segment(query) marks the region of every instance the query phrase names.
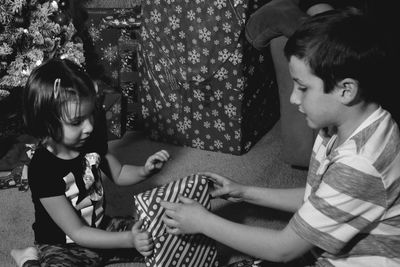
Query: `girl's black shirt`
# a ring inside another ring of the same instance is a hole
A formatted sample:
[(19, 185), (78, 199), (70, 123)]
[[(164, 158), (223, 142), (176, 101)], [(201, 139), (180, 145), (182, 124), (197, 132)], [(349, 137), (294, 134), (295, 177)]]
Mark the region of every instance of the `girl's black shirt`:
[[(44, 146), (39, 145), (34, 154), (29, 164), (28, 171), (28, 179), (35, 211), (35, 220), (32, 227), (34, 231), (35, 242), (42, 244), (63, 244), (72, 242), (52, 219), (39, 200), (42, 198), (61, 196), (65, 195), (70, 201), (76, 210), (77, 215), (83, 218), (92, 227), (96, 227), (100, 222), (105, 209), (104, 204), (103, 188), (101, 182), (99, 167), (87, 167), (87, 155), (98, 155), (101, 163), (108, 149), (106, 131), (101, 131), (94, 131), (90, 138), (83, 148), (79, 156), (73, 159), (69, 160), (60, 159), (47, 150)], [(97, 116), (94, 129), (105, 129), (105, 116)], [(87, 180), (84, 179), (93, 174), (92, 184), (88, 184)], [(92, 203), (82, 205), (90, 201)]]

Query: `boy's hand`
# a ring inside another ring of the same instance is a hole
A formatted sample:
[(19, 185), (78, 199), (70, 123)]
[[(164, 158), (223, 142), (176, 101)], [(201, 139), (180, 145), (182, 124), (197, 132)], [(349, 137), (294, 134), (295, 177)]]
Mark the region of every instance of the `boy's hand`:
[(142, 229), (141, 228), (142, 224), (142, 220), (138, 220), (133, 226), (131, 230), (131, 231), (133, 238), (133, 242), (136, 249), (140, 254), (146, 257), (151, 255), (153, 251), (153, 241), (151, 235), (146, 230)]
[(214, 173), (208, 172), (201, 172), (197, 174), (201, 175), (206, 176), (209, 180), (213, 182), (214, 188), (210, 193), (212, 197), (216, 198), (220, 197), (228, 200), (234, 202), (242, 202), (243, 200), (243, 190), (245, 186), (225, 177)]
[(180, 203), (175, 203), (162, 201), (161, 206), (166, 209), (165, 214), (163, 220), (167, 227), (167, 233), (178, 235), (179, 234), (193, 234), (201, 232), (201, 227), (200, 223), (204, 221), (205, 217), (208, 212), (203, 206), (196, 201), (182, 196), (179, 196)]
[(144, 166), (144, 170), (146, 175), (148, 175), (153, 173), (161, 169), (166, 161), (168, 161), (170, 157), (169, 153), (165, 150), (160, 150), (148, 158)]

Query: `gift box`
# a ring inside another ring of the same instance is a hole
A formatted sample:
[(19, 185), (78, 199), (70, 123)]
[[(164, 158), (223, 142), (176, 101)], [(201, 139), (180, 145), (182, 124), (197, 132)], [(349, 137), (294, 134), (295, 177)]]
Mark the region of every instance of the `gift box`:
[(152, 236), (154, 241), (154, 248), (152, 256), (145, 258), (146, 266), (157, 267), (175, 266), (180, 267), (195, 267), (204, 266), (213, 267), (218, 266), (216, 244), (213, 240), (201, 234), (189, 235), (174, 235), (166, 233), (166, 227), (162, 220), (165, 210), (160, 204), (161, 201), (178, 202), (178, 198), (179, 194), (197, 201), (209, 210), (210, 208), (210, 199), (208, 183), (207, 179), (198, 175), (191, 175), (184, 178), (139, 194), (134, 196), (135, 206), (139, 217), (143, 222), (143, 228), (147, 230)]
[[(104, 74), (101, 80), (115, 91), (121, 92), (127, 103), (127, 107), (123, 115), (127, 117), (123, 120), (127, 125), (119, 128), (129, 130), (137, 130), (140, 126), (137, 94), (137, 85), (138, 79), (137, 68), (138, 30), (141, 23), (141, 11), (140, 6), (135, 6), (130, 8), (87, 8), (89, 17), (88, 22), (88, 29), (101, 63), (104, 69)], [(108, 96), (108, 102), (113, 102), (115, 97)], [(109, 138), (113, 139), (120, 135), (111, 134)], [(112, 132), (119, 132), (118, 127), (115, 127)], [(111, 126), (116, 126), (115, 120), (109, 122), (113, 122)], [(115, 118), (115, 115), (108, 118)]]
[(107, 128), (107, 134), (108, 140), (112, 140), (120, 138), (123, 136), (126, 130), (126, 99), (122, 93), (111, 90), (103, 90), (103, 107), (105, 111), (106, 122)]
[(249, 8), (247, 0), (236, 0), (216, 1), (211, 4), (206, 1), (194, 1), (176, 0), (172, 6), (168, 0), (146, 1), (142, 2), (143, 21), (141, 29), (141, 43), (139, 57), (139, 73), (141, 80), (139, 87), (139, 97), (142, 107), (142, 114), (145, 130), (151, 139), (203, 149), (239, 155), (245, 153), (275, 124), (279, 117), (279, 100), (272, 59), (268, 51), (259, 52), (246, 41), (243, 32), (249, 9), (258, 6), (253, 4)]
[[(104, 75), (103, 79), (106, 83), (115, 88), (119, 88), (121, 76), (126, 72), (131, 72), (136, 64), (136, 49), (133, 45), (127, 46), (127, 44), (134, 43), (137, 36), (136, 32), (141, 22), (140, 15), (140, 7), (135, 8), (88, 8), (88, 19), (87, 24), (89, 33), (93, 41), (96, 52), (99, 56), (101, 64), (104, 68)], [(128, 52), (127, 48), (131, 49)]]

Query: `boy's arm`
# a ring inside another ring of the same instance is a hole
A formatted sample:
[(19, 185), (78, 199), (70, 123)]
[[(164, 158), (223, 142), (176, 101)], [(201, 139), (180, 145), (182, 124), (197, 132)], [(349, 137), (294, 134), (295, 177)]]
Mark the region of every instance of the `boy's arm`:
[(290, 188), (286, 189), (267, 188), (252, 186), (248, 186), (238, 183), (231, 179), (215, 173), (207, 172), (203, 172), (198, 174), (206, 176), (209, 180), (213, 182), (214, 190), (210, 192), (213, 197), (220, 197), (235, 202), (239, 202), (243, 201), (258, 205), (290, 212), (296, 212), (302, 204), (305, 191), (305, 187), (299, 188)]
[(166, 210), (164, 220), (167, 227), (167, 232), (174, 234), (186, 234), (201, 233), (239, 251), (259, 258), (277, 262), (284, 262), (292, 260), (302, 255), (311, 249), (314, 246), (296, 234), (290, 226), (282, 230), (276, 230), (240, 224), (224, 219), (212, 213), (207, 210), (197, 202), (188, 198), (180, 197), (180, 203), (161, 202), (161, 204)]
[(303, 202), (304, 192), (305, 194), (305, 188), (287, 188), (283, 189), (271, 188), (267, 188), (251, 186), (245, 186), (243, 190), (243, 200), (250, 203), (262, 206), (276, 209), (289, 212), (296, 212), (301, 206)]
[(313, 248), (313, 245), (296, 234), (290, 226), (288, 226), (282, 230), (277, 230), (240, 224), (224, 219), (214, 214), (210, 213), (205, 217), (201, 232), (202, 233), (207, 236), (211, 237), (217, 241), (244, 253), (252, 256), (270, 261), (279, 262), (286, 262), (297, 258), (304, 254)]

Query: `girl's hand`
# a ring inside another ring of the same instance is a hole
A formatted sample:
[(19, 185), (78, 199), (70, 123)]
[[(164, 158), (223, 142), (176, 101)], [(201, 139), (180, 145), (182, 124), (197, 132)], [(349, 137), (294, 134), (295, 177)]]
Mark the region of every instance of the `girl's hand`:
[(141, 228), (142, 224), (142, 220), (138, 220), (133, 226), (131, 230), (133, 241), (134, 246), (139, 253), (145, 257), (149, 256), (152, 254), (153, 250), (153, 241), (151, 235), (146, 230), (142, 229)]
[(243, 191), (245, 186), (225, 177), (214, 173), (206, 172), (197, 173), (200, 175), (206, 176), (208, 180), (212, 181), (214, 186), (214, 190), (211, 191), (211, 196), (215, 198), (219, 198), (218, 197), (226, 199), (233, 202), (242, 202), (243, 200)]
[(180, 203), (164, 202), (166, 201), (161, 202), (161, 206), (166, 209), (165, 214), (163, 220), (167, 227), (167, 233), (176, 235), (181, 234), (193, 234), (201, 232), (201, 227), (200, 223), (205, 220), (205, 216), (207, 215), (208, 211), (200, 204), (196, 201), (182, 196), (179, 196)]
[(161, 169), (166, 161), (168, 161), (170, 157), (169, 153), (165, 150), (162, 150), (157, 152), (148, 158), (144, 166), (144, 170), (146, 175), (152, 174), (153, 173)]

